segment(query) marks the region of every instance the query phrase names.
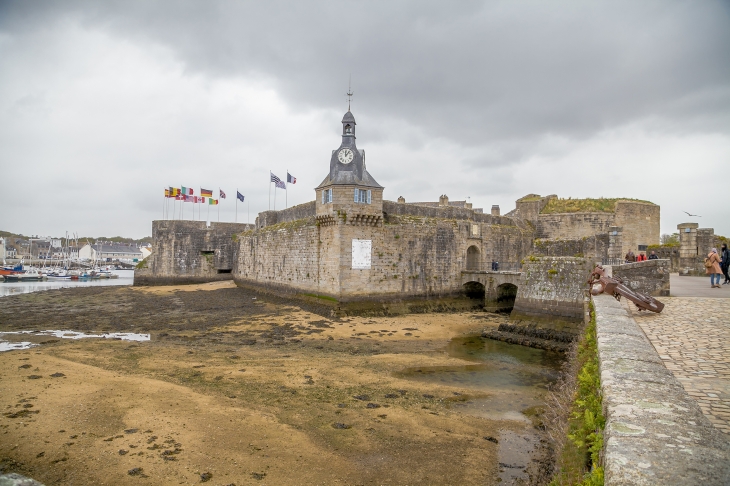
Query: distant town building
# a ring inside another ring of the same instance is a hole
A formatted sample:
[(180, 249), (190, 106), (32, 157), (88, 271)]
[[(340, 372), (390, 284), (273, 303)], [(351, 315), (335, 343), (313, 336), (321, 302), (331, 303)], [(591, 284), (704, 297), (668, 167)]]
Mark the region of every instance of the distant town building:
[(88, 243), (79, 249), (78, 255), (81, 260), (91, 260), (114, 261), (118, 261), (130, 263), (141, 260), (145, 258), (140, 247), (128, 245), (107, 243), (89, 244)]

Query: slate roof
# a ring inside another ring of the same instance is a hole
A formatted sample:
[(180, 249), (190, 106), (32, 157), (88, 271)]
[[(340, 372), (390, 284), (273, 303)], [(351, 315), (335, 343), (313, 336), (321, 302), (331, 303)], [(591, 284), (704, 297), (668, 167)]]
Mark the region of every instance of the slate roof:
[(352, 123), (356, 125), (356, 122), (354, 116), (351, 112), (352, 111), (348, 111), (344, 116), (342, 120), (342, 123)]
[(339, 171), (333, 180), (331, 179), (329, 174), (316, 189), (331, 185), (355, 185), (382, 189), (384, 186), (379, 185), (369, 173), (364, 169), (362, 180), (358, 180), (354, 171)]

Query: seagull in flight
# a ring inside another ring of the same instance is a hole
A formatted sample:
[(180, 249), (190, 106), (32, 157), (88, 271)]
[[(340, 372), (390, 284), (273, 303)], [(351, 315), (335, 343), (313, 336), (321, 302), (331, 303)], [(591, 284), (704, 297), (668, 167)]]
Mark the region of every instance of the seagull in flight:
[(702, 216), (690, 214), (689, 212), (683, 211), (684, 212), (689, 216), (692, 217), (702, 217)]

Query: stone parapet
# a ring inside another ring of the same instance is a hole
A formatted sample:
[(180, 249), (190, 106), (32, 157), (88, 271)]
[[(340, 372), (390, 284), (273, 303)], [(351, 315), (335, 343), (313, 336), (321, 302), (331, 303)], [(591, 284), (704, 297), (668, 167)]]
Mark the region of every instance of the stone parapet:
[(593, 297), (596, 315), (598, 350), (604, 415), (606, 419), (602, 460), (606, 485), (686, 485), (690, 484), (717, 485), (730, 484), (730, 440), (705, 417), (697, 403), (686, 392), (681, 384), (665, 366), (652, 345), (621, 303), (606, 294)]
[(264, 227), (282, 223), (286, 223), (303, 219), (314, 217), (316, 213), (316, 201), (311, 201), (306, 203), (305, 203), (282, 210), (276, 211), (269, 210), (261, 212), (256, 219), (256, 228), (264, 228)]
[(625, 285), (636, 291), (653, 296), (670, 296), (670, 281), (671, 261), (668, 259), (658, 259), (612, 266), (612, 276), (621, 278)]
[(584, 299), (591, 268), (588, 259), (571, 257), (530, 257), (523, 266), (523, 277), (518, 289), (514, 307), (511, 316), (511, 320), (530, 322), (528, 326), (578, 334), (584, 319)]

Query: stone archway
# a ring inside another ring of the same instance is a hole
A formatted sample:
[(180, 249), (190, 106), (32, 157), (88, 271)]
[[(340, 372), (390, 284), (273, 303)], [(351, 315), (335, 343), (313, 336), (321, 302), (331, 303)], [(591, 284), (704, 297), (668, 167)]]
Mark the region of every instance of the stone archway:
[(514, 307), (518, 288), (514, 283), (503, 283), (495, 287), (491, 287), (485, 296), (485, 310), (492, 312), (511, 312)]
[(463, 284), (464, 293), (468, 297), (472, 299), (476, 299), (482, 301), (485, 299), (485, 287), (482, 283), (475, 281), (470, 281)]
[(467, 252), (466, 269), (468, 270), (475, 271), (480, 270), (480, 252), (477, 246), (473, 245), (468, 247)]

